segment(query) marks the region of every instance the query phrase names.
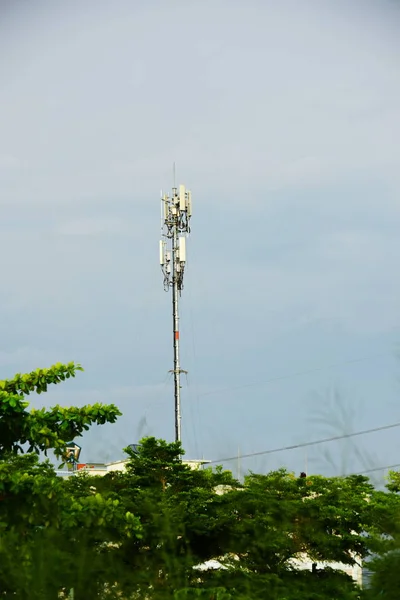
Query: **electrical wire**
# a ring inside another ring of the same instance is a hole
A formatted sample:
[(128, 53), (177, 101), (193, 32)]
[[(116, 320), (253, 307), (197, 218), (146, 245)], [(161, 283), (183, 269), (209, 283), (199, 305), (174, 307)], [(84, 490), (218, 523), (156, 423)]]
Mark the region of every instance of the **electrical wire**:
[[(192, 375), (189, 379), (189, 375), (186, 371), (186, 382), (188, 390), (190, 386), (189, 399), (189, 408), (190, 412), (193, 436), (194, 448), (197, 456), (200, 457), (196, 424), (196, 417), (192, 399), (197, 399), (197, 409), (198, 407), (198, 395), (196, 383), (195, 382), (193, 390), (193, 384), (189, 386), (189, 381), (193, 380)], [(193, 365), (196, 366), (196, 358), (194, 334), (192, 300), (191, 288), (189, 286), (188, 300), (189, 300), (188, 304), (191, 329), (191, 336), (193, 359)], [(182, 302), (181, 307), (181, 320), (185, 314), (186, 308)], [(187, 257), (186, 264), (186, 268), (191, 263)], [(192, 388), (194, 393), (192, 395)]]
[(203, 397), (216, 394), (220, 394), (246, 388), (263, 386), (273, 382), (279, 381), (317, 372), (338, 367), (383, 357), (390, 355), (390, 353), (381, 353), (381, 354), (358, 358), (330, 364), (323, 366), (295, 372), (281, 376), (276, 376), (261, 382), (257, 382), (240, 385), (227, 388), (222, 388), (199, 394), (199, 397)]
[[(196, 428), (196, 420), (200, 425), (199, 396), (197, 382), (195, 378), (195, 385), (194, 393), (195, 405), (193, 408), (193, 403), (191, 403), (193, 423), (194, 434), (195, 438), (195, 449), (198, 457), (200, 456), (199, 449), (197, 433)], [(192, 348), (193, 360), (194, 372), (197, 365), (197, 359), (195, 339), (195, 334), (193, 312), (193, 300), (191, 286), (189, 289), (189, 306), (190, 324), (191, 334)], [(190, 258), (188, 262), (190, 263)]]
[(400, 463), (392, 465), (388, 465), (381, 467), (372, 468), (356, 473), (358, 475), (362, 475), (374, 472), (382, 471), (388, 469), (393, 469), (400, 468)]
[(165, 405), (165, 398), (162, 397), (172, 377), (172, 373), (168, 371), (165, 375), (164, 380), (156, 385), (159, 385), (161, 389), (160, 390), (160, 397), (155, 400), (151, 401), (147, 404), (146, 403), (144, 415), (146, 418), (148, 415), (148, 410), (157, 406), (161, 405)]
[[(241, 459), (270, 454), (302, 448), (340, 440), (386, 430), (398, 427), (400, 427), (400, 421), (395, 423), (351, 433), (331, 437), (304, 443), (297, 444), (256, 452), (241, 455)], [(217, 460), (210, 461), (210, 464), (222, 463), (237, 460), (237, 456), (229, 457)]]

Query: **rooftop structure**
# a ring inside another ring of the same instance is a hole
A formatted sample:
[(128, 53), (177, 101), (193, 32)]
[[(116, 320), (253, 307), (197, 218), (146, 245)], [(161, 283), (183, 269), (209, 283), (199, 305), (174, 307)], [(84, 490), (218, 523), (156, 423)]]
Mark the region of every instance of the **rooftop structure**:
[[(79, 472), (86, 472), (92, 474), (90, 475), (102, 476), (110, 472), (120, 471), (121, 472), (125, 471), (129, 459), (124, 459), (122, 460), (114, 461), (106, 463), (89, 462), (85, 463), (77, 463), (75, 470), (57, 470), (57, 475), (64, 477), (74, 475)], [(205, 465), (211, 462), (203, 459), (198, 460), (194, 459), (186, 459), (181, 462), (194, 470), (201, 468)]]

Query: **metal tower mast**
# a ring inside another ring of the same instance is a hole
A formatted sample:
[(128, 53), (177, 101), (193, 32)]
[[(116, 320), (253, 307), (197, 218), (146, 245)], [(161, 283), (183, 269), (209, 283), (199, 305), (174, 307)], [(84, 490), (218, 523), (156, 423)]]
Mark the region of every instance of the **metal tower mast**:
[(174, 367), (171, 371), (174, 376), (175, 426), (175, 440), (181, 442), (181, 428), (180, 373), (187, 373), (180, 366), (179, 343), (180, 339), (179, 332), (179, 300), (183, 286), (183, 279), (186, 260), (186, 236), (190, 231), (190, 220), (192, 213), (192, 205), (191, 192), (185, 189), (185, 185), (180, 185), (178, 190), (175, 186), (172, 190), (172, 196), (162, 195), (161, 202), (162, 213), (161, 218), (162, 222), (161, 229), (163, 238), (160, 242), (160, 263), (164, 279), (164, 290), (168, 292), (172, 288), (173, 341), (174, 361)]

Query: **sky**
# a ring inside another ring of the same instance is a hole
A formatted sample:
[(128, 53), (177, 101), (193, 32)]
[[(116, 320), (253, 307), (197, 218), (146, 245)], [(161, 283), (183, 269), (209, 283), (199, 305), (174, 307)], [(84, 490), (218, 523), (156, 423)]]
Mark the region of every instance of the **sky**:
[[(400, 68), (400, 4), (390, 0), (263, 0), (109, 1), (0, 0), (0, 244), (1, 378), (72, 359), (86, 369), (76, 379), (31, 400), (33, 406), (116, 403), (124, 414), (116, 424), (96, 427), (81, 440), (83, 461), (117, 460), (122, 456), (122, 448), (146, 435), (174, 439), (171, 295), (164, 292), (157, 253), (160, 231), (160, 191), (172, 188), (174, 161), (178, 180), (193, 191), (193, 216), (181, 309), (181, 365), (189, 374), (182, 382), (183, 442), (187, 457), (218, 460), (400, 422), (400, 281), (397, 275), (400, 252)], [(400, 463), (399, 427), (342, 441), (223, 463), (237, 472), (279, 468), (335, 475)]]

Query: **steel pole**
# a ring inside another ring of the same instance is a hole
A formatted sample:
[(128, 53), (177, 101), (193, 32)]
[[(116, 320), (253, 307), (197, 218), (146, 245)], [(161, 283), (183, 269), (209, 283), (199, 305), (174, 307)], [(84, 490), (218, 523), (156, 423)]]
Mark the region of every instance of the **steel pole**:
[(180, 391), (180, 370), (179, 347), (179, 296), (178, 285), (177, 262), (178, 237), (177, 226), (176, 222), (173, 227), (172, 244), (172, 266), (173, 270), (172, 285), (172, 297), (173, 319), (173, 337), (174, 359), (174, 367), (173, 371), (174, 375), (174, 389), (175, 411), (175, 441), (181, 442), (181, 414)]

